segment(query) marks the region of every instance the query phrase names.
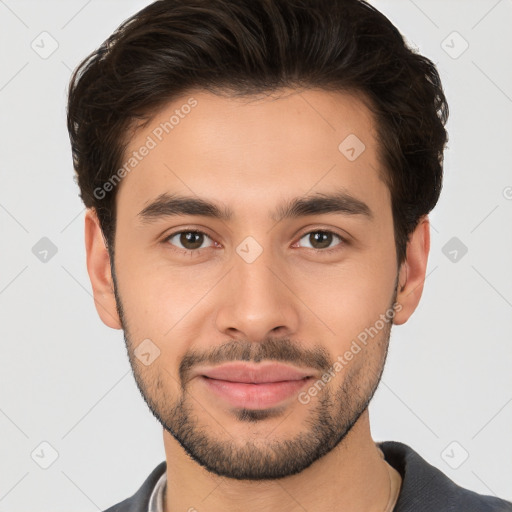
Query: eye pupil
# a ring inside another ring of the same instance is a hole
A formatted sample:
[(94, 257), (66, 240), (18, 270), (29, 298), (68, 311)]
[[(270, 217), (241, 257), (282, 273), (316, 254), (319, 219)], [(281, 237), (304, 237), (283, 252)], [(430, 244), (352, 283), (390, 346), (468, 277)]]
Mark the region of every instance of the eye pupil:
[[(314, 248), (322, 248), (329, 247), (332, 241), (332, 233), (321, 231), (317, 231), (310, 234), (310, 239)], [(320, 242), (320, 247), (316, 247), (314, 244), (318, 242)]]
[[(195, 249), (201, 246), (203, 242), (202, 237), (203, 237), (202, 233), (194, 232), (183, 232), (180, 236), (180, 243), (188, 249)], [(192, 244), (192, 246), (186, 245), (188, 244)]]

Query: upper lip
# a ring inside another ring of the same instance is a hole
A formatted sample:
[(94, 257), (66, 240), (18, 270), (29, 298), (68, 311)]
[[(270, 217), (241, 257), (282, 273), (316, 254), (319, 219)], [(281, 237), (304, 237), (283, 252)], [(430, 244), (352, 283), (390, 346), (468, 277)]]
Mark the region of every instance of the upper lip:
[(196, 375), (205, 376), (209, 378), (234, 382), (249, 383), (264, 383), (286, 381), (299, 380), (315, 375), (312, 371), (291, 366), (279, 363), (263, 363), (253, 364), (234, 362), (218, 366), (201, 368), (196, 371)]

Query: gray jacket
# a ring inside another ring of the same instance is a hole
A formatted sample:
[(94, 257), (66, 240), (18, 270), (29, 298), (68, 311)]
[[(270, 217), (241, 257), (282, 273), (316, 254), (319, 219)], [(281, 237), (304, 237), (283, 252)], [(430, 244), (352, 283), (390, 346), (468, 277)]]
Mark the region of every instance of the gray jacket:
[[(408, 446), (402, 443), (393, 441), (377, 442), (385, 456), (386, 461), (402, 475), (402, 484), (400, 494), (393, 512), (512, 512), (512, 503), (495, 497), (479, 494), (461, 487), (456, 484), (439, 470), (425, 461), (418, 453)], [(166, 463), (164, 460), (154, 469), (136, 493), (132, 496), (105, 511), (106, 512), (148, 512), (149, 498), (158, 479), (166, 471)]]

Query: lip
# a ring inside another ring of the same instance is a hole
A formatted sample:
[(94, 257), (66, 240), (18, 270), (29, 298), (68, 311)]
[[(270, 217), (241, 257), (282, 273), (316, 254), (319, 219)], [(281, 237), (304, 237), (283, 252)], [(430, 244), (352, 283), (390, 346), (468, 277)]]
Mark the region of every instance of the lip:
[(246, 363), (234, 362), (212, 367), (205, 367), (197, 369), (196, 374), (210, 378), (225, 381), (252, 384), (274, 383), (286, 381), (297, 381), (305, 378), (314, 376), (315, 372), (311, 370), (303, 369), (279, 363), (264, 363), (252, 364)]
[(277, 363), (264, 363), (255, 365), (244, 363), (231, 363), (218, 366), (198, 369), (196, 375), (208, 390), (232, 406), (251, 409), (263, 409), (276, 406), (285, 400), (295, 395), (314, 378), (314, 372)]
[(259, 384), (235, 382), (209, 378), (201, 375), (201, 378), (208, 390), (217, 396), (234, 407), (250, 409), (265, 409), (277, 406), (282, 402), (297, 394), (301, 388), (313, 380), (312, 376), (297, 380), (262, 383)]

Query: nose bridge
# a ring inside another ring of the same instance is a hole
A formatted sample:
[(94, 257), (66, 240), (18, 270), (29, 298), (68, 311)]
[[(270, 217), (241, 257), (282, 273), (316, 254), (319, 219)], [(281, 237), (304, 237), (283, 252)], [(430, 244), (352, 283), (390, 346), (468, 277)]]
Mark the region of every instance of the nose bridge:
[(217, 328), (223, 332), (236, 330), (247, 339), (254, 341), (262, 340), (277, 328), (291, 332), (296, 330), (298, 319), (297, 312), (292, 295), (279, 276), (282, 262), (278, 261), (274, 251), (270, 247), (263, 247), (252, 237), (247, 237), (237, 246), (233, 256), (233, 265), (228, 277), (229, 285), (224, 288), (226, 294), (221, 299), (217, 313)]

